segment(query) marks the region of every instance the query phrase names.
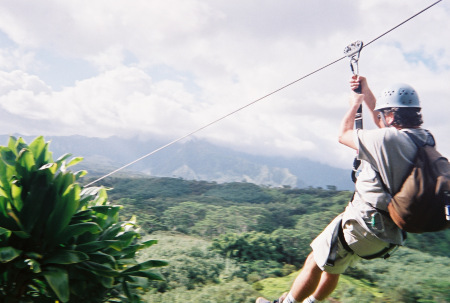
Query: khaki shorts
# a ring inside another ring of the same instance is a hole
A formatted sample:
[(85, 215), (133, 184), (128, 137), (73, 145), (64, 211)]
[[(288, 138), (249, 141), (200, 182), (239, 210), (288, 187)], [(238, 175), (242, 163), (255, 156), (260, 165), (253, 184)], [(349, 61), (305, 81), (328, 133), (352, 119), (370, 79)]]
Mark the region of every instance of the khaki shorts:
[(342, 213), (332, 221), (324, 230), (320, 235), (315, 238), (311, 244), (313, 251), (314, 260), (323, 271), (334, 274), (342, 274), (350, 266), (352, 266), (362, 258), (359, 256), (368, 256), (379, 252), (389, 246), (389, 244), (377, 238), (362, 227), (355, 221), (351, 220), (346, 222), (343, 227), (344, 238), (353, 252), (349, 252), (343, 247), (341, 242), (338, 240), (338, 246), (337, 255), (334, 266), (325, 265), (329, 256), (331, 239), (335, 228), (342, 218)]

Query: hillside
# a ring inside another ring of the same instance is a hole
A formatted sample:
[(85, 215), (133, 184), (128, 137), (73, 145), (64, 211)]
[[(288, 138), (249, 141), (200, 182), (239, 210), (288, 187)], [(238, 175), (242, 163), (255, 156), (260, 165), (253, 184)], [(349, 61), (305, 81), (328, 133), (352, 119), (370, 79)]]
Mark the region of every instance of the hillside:
[[(136, 215), (145, 238), (159, 239), (159, 244), (143, 252), (142, 258), (161, 258), (169, 261), (171, 265), (160, 270), (166, 278), (166, 282), (155, 282), (151, 284), (151, 292), (145, 295), (146, 302), (253, 302), (257, 296), (264, 295), (274, 299), (275, 294), (288, 290), (292, 277), (287, 276), (299, 269), (310, 251), (309, 243), (328, 223), (335, 215), (342, 211), (351, 196), (351, 192), (310, 188), (306, 189), (261, 187), (250, 183), (223, 183), (191, 181), (175, 178), (108, 178), (103, 183), (112, 189), (108, 193), (112, 203), (124, 205), (122, 213), (123, 218)], [(410, 234), (406, 246), (399, 249), (391, 258), (362, 262), (347, 272), (328, 302), (450, 302), (450, 279), (447, 274), (450, 263), (450, 230), (444, 232), (416, 235)]]

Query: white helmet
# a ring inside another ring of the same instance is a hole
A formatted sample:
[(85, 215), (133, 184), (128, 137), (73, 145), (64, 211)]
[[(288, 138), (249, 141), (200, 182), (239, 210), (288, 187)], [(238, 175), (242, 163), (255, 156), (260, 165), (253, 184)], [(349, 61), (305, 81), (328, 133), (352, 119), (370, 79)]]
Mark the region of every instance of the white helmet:
[(381, 95), (378, 99), (376, 103), (375, 110), (379, 111), (386, 108), (399, 107), (406, 107), (421, 108), (419, 99), (418, 95), (414, 89), (408, 84), (399, 83), (390, 86), (382, 91)]

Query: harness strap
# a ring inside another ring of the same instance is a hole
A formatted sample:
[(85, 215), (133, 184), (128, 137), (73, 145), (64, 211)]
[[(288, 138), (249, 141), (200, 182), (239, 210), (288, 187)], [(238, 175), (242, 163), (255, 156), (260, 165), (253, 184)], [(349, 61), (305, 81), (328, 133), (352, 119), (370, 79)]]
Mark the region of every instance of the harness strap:
[[(332, 267), (335, 265), (337, 255), (338, 245), (338, 241), (340, 242), (345, 250), (350, 253), (355, 254), (355, 253), (350, 247), (346, 241), (344, 236), (342, 224), (342, 219), (340, 219), (333, 232), (331, 241), (330, 246), (330, 252), (327, 260), (325, 265)], [(391, 254), (389, 252), (397, 248), (398, 245), (390, 243), (389, 246), (374, 254), (369, 255), (365, 256), (358, 256), (364, 259), (369, 260), (382, 257), (385, 259), (389, 258)]]
[(333, 232), (330, 244), (330, 251), (326, 262), (325, 265), (332, 267), (335, 265), (335, 261), (337, 256), (338, 245), (339, 235), (339, 229), (342, 229), (341, 224), (342, 226), (342, 219), (340, 219)]

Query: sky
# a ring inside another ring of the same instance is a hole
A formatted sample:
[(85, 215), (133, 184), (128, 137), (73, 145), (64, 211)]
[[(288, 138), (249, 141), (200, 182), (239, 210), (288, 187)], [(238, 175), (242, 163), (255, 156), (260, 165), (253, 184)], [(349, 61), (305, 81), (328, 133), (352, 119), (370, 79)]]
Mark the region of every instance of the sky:
[[(92, 137), (116, 136), (141, 140), (157, 139), (170, 142), (208, 125), (185, 140), (206, 140), (218, 145), (253, 154), (295, 158), (300, 157), (343, 168), (351, 167), (354, 151), (337, 142), (340, 121), (348, 108), (350, 67), (348, 57), (296, 83), (300, 78), (344, 56), (344, 47), (357, 40), (367, 43), (435, 2), (426, 0), (377, 0), (363, 1), (341, 0), (207, 0), (39, 0), (0, 0), (0, 134), (12, 134), (53, 136), (80, 135)], [(450, 0), (443, 1), (362, 49), (359, 64), (360, 74), (366, 77), (372, 90), (377, 97), (386, 86), (399, 82), (411, 84), (418, 92), (423, 107), (424, 127), (434, 133), (440, 152), (450, 157), (450, 142), (448, 138), (450, 127)], [(364, 128), (374, 128), (365, 113)], [(293, 84), (263, 99), (259, 99), (293, 82)], [(143, 155), (152, 151), (142, 150)]]

